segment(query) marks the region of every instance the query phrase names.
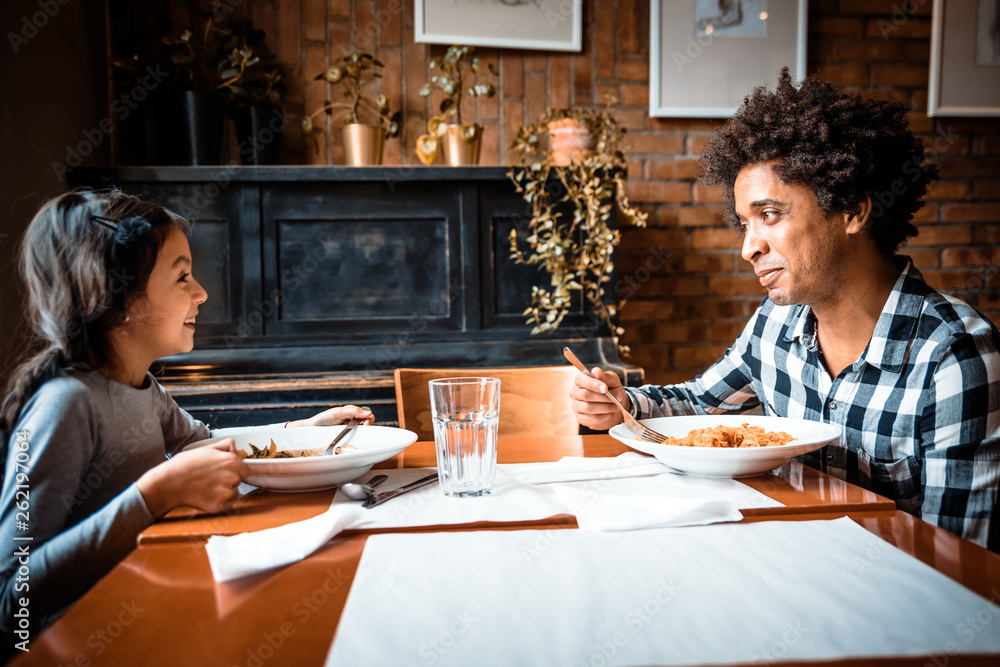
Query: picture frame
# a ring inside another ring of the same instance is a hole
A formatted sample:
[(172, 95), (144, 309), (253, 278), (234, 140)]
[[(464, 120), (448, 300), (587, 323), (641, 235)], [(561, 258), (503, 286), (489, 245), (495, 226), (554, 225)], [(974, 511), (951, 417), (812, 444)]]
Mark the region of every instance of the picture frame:
[(564, 51), (580, 51), (582, 47), (582, 18), (585, 0), (415, 0), (414, 13), (415, 41), (419, 43), (455, 44), (504, 48)]
[(716, 0), (688, 0), (673, 2), (650, 1), (650, 99), (649, 116), (654, 117), (693, 117), (720, 118), (732, 116), (743, 100), (756, 86), (774, 87), (781, 68), (788, 66), (793, 80), (805, 79), (808, 0), (737, 0), (728, 11), (718, 10), (721, 3)]
[(1000, 36), (990, 33), (990, 25), (997, 25), (1000, 18), (996, 0), (934, 0), (932, 11), (932, 23), (927, 116), (953, 116), (976, 117), (1000, 116)]

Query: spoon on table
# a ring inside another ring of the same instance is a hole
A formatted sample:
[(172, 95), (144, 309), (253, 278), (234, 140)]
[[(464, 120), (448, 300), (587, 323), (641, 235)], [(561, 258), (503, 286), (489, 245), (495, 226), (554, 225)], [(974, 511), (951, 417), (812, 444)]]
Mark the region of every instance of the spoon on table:
[(365, 500), (374, 495), (374, 487), (388, 479), (387, 475), (381, 474), (373, 477), (366, 483), (362, 484), (354, 483), (348, 483), (341, 486), (340, 489), (348, 498), (359, 501)]
[(438, 473), (434, 472), (413, 482), (383, 493), (376, 494), (371, 484), (359, 484), (349, 483), (342, 486), (341, 491), (350, 499), (364, 502), (362, 507), (369, 508), (375, 506), (397, 496), (428, 485), (438, 480)]

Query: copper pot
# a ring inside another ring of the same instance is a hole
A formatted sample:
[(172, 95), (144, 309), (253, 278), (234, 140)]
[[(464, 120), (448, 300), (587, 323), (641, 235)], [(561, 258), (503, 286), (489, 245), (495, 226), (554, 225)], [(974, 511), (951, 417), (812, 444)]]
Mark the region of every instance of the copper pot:
[(442, 145), (444, 162), (451, 166), (471, 166), (478, 165), (482, 140), (483, 127), (477, 124), (464, 126), (455, 124), (448, 124), (446, 134), (439, 139)]
[(346, 164), (350, 166), (369, 166), (381, 164), (385, 135), (383, 127), (363, 124), (349, 124), (341, 128)]

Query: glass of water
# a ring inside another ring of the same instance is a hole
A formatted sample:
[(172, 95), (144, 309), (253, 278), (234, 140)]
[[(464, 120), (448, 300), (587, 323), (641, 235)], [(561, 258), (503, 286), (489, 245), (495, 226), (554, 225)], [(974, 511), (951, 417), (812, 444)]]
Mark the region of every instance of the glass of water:
[(491, 494), (495, 484), (497, 451), (496, 446), (499, 418), (500, 380), (496, 378), (467, 377), (463, 378), (438, 379), (429, 381), (429, 389), (439, 475), (439, 484), (446, 496), (461, 497), (473, 497)]

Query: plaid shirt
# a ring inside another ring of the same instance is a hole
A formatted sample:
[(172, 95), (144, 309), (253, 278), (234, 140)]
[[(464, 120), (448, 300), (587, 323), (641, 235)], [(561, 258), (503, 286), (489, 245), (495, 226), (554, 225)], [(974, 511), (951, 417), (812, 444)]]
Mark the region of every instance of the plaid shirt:
[(1000, 482), (1000, 331), (966, 303), (932, 290), (906, 257), (906, 265), (885, 304), (864, 354), (833, 380), (821, 361), (816, 342), (816, 319), (808, 305), (777, 306), (766, 298), (726, 355), (696, 379), (679, 385), (628, 388), (638, 418), (684, 414), (744, 413), (761, 407), (765, 414), (838, 424), (843, 438), (798, 459), (805, 464), (895, 500), (897, 507), (982, 545), (998, 550), (998, 525), (989, 526)]

